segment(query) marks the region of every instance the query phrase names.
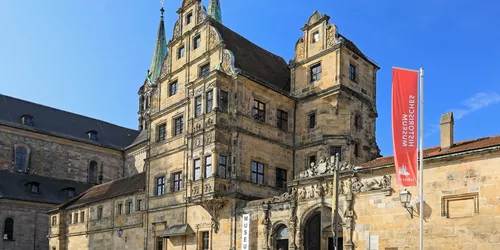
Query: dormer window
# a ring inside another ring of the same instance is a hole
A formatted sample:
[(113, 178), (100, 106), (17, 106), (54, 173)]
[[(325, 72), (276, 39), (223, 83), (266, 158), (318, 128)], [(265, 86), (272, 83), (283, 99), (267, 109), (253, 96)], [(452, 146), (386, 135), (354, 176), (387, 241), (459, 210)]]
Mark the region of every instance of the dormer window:
[(92, 140), (97, 141), (97, 132), (95, 131), (89, 131), (87, 132), (88, 138), (88, 139)]
[(67, 188), (67, 197), (71, 198), (75, 197), (75, 189), (73, 188)]
[(30, 192), (35, 194), (39, 193), (39, 183), (37, 182), (28, 182), (30, 183), (25, 184), (29, 186)]
[(32, 126), (33, 124), (33, 117), (30, 115), (26, 114), (22, 116), (21, 119), (23, 124), (25, 125)]

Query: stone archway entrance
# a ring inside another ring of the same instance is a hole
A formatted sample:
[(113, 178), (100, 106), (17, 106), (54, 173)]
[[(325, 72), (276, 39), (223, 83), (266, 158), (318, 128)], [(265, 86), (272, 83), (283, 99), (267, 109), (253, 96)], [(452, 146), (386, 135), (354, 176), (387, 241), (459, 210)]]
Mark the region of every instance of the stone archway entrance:
[(307, 221), (304, 230), (304, 242), (305, 250), (321, 250), (321, 213), (322, 212), (318, 211), (311, 215), (310, 217)]

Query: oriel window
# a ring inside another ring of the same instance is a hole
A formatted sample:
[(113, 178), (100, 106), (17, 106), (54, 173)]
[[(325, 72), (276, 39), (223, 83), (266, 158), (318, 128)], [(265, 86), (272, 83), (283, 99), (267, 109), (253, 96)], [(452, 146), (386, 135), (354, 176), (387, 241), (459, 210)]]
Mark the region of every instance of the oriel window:
[(355, 81), (356, 81), (356, 67), (352, 64), (350, 64), (349, 69), (349, 76), (350, 80)]
[(206, 93), (206, 101), (205, 105), (206, 109), (206, 113), (207, 113), (211, 112), (213, 107), (212, 108), (213, 104), (213, 91), (211, 90)]
[(219, 163), (218, 170), (218, 174), (220, 178), (227, 178), (227, 157), (223, 155), (219, 155), (219, 160), (218, 158)]
[(210, 155), (205, 157), (205, 164), (204, 173), (204, 177), (207, 178), (211, 176), (212, 176), (212, 158)]
[(227, 113), (228, 111), (228, 92), (220, 90), (219, 108), (221, 112), (223, 112)]
[(266, 108), (266, 104), (258, 100), (255, 100), (254, 103), (253, 114), (255, 119), (262, 122), (265, 122), (265, 116)]
[(195, 117), (199, 117), (201, 115), (202, 105), (202, 98), (201, 96), (197, 96), (196, 98), (195, 96)]
[(200, 179), (201, 179), (201, 170), (200, 159), (195, 159), (193, 164), (194, 172), (194, 180), (196, 181)]

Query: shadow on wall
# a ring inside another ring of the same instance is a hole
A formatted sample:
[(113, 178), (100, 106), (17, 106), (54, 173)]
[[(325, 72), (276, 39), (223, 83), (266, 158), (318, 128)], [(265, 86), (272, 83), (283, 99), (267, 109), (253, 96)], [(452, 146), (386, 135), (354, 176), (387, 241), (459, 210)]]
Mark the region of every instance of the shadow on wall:
[[(423, 211), (424, 221), (427, 222), (427, 220), (431, 217), (433, 210), (424, 200), (423, 209)], [(420, 215), (420, 202), (418, 202), (415, 204), (415, 208), (418, 215), (416, 216)]]

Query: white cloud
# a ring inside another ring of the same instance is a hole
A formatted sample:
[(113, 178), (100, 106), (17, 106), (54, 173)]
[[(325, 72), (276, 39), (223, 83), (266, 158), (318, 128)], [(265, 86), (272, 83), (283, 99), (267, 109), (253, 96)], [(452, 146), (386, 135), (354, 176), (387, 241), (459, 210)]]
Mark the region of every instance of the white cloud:
[[(464, 107), (450, 109), (453, 114), (455, 120), (459, 120), (463, 118), (467, 115), (472, 113), (478, 110), (486, 108), (491, 105), (498, 103), (500, 103), (500, 95), (496, 92), (480, 92), (469, 98), (462, 101), (461, 103)], [(440, 127), (439, 125), (433, 125), (429, 131), (425, 136), (429, 136), (439, 131)]]

